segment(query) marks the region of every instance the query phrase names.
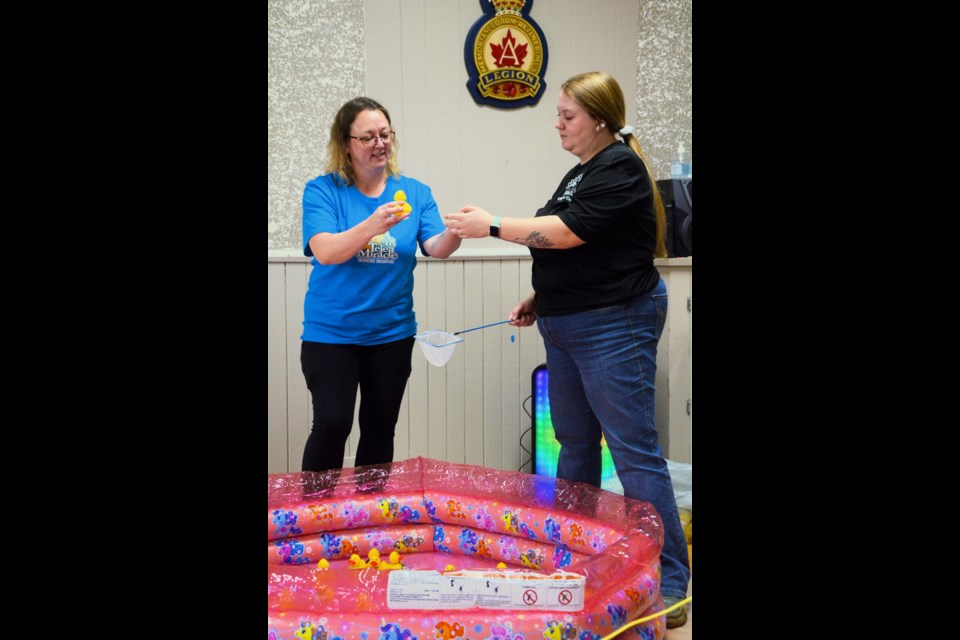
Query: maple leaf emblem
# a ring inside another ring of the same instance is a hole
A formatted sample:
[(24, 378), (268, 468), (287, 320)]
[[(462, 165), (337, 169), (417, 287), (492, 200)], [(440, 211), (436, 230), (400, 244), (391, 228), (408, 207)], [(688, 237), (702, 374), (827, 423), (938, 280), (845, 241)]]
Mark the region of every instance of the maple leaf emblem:
[(498, 68), (509, 67), (515, 67), (520, 68), (527, 53), (527, 44), (516, 45), (516, 41), (512, 34), (511, 30), (508, 29), (506, 36), (501, 40), (501, 44), (491, 43), (490, 44), (495, 63)]

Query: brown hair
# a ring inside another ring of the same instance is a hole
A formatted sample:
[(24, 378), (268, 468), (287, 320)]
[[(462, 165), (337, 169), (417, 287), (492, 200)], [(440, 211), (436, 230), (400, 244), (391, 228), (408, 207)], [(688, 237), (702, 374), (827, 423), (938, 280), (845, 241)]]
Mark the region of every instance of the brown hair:
[[(594, 71), (576, 75), (570, 78), (561, 85), (561, 90), (573, 99), (594, 118), (606, 123), (617, 133), (626, 125), (624, 96), (620, 86), (612, 76), (603, 72)], [(654, 256), (661, 258), (666, 257), (665, 232), (666, 223), (663, 202), (649, 163), (633, 133), (621, 134), (624, 141), (641, 159), (646, 168), (653, 195), (656, 224), (656, 242)]]

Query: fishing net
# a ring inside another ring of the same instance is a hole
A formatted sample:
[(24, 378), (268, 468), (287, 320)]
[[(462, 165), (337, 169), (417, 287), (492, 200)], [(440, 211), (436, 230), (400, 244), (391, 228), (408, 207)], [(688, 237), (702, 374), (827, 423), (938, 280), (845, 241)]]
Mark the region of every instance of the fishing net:
[(455, 352), (455, 347), (457, 343), (463, 342), (463, 338), (459, 338), (452, 334), (444, 331), (435, 330), (425, 332), (415, 335), (415, 338), (418, 342), (424, 355), (430, 364), (440, 367), (444, 366), (448, 362)]

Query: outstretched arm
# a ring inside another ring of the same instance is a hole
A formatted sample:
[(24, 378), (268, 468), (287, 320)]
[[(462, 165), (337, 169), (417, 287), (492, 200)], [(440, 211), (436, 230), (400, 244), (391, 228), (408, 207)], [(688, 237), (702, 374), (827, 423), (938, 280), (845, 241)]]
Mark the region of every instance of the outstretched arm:
[[(500, 239), (525, 246), (544, 249), (567, 249), (583, 245), (585, 242), (572, 232), (558, 216), (553, 215), (531, 218), (500, 218)], [(494, 216), (482, 208), (468, 205), (463, 207), (458, 212), (443, 215), (444, 223), (450, 230), (461, 238), (480, 238), (490, 236), (489, 229)]]
[(461, 243), (461, 237), (449, 230), (445, 231), (428, 239), (423, 245), (430, 257), (441, 259), (446, 259), (458, 249)]

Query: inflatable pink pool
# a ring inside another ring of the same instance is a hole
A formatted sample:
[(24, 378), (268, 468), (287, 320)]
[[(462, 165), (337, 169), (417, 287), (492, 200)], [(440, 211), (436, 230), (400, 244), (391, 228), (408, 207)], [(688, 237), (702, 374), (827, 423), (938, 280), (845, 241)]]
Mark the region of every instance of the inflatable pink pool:
[[(322, 472), (276, 474), (268, 476), (268, 638), (274, 640), (408, 640), (468, 638), (475, 640), (600, 640), (634, 620), (664, 610), (659, 590), (662, 526), (652, 505), (585, 485), (539, 476), (417, 457), (392, 464)], [(625, 632), (643, 640), (664, 639), (665, 619), (660, 615)], [(387, 570), (390, 552), (399, 552), (401, 569)]]

